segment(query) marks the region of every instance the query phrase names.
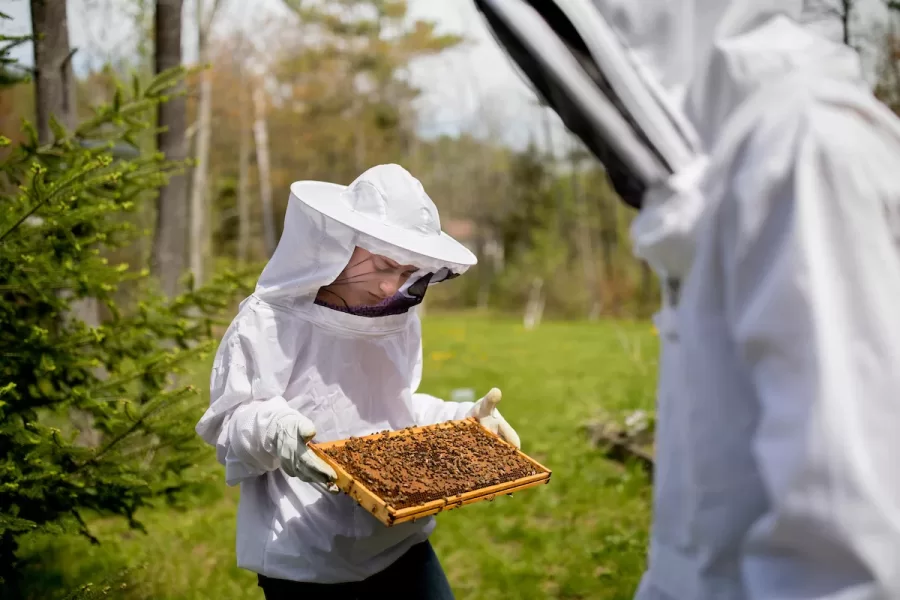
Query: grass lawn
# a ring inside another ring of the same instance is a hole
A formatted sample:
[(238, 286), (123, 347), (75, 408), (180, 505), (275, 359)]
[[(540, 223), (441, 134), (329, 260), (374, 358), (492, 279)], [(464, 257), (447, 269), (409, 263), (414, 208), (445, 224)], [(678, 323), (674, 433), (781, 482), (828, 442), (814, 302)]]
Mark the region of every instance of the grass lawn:
[[(425, 369), (422, 390), (446, 398), (454, 388), (469, 387), (480, 397), (494, 385), (504, 391), (500, 409), (521, 436), (523, 449), (553, 470), (551, 484), (439, 515), (433, 542), (459, 599), (631, 598), (644, 566), (651, 492), (645, 475), (604, 460), (588, 443), (579, 426), (602, 409), (613, 411), (652, 407), (657, 345), (649, 325), (642, 323), (544, 323), (535, 331), (524, 331), (519, 321), (474, 316), (429, 314), (425, 321)], [(148, 534), (129, 531), (120, 521), (96, 521), (91, 528), (103, 544), (94, 546), (78, 536), (35, 536), (24, 543), (24, 553), (40, 561), (29, 571), (30, 598), (57, 599), (89, 580), (100, 597), (132, 599), (263, 599), (253, 576), (234, 567), (234, 520), (239, 490), (226, 488), (223, 481), (221, 488), (185, 512), (157, 511), (137, 516), (147, 525)]]

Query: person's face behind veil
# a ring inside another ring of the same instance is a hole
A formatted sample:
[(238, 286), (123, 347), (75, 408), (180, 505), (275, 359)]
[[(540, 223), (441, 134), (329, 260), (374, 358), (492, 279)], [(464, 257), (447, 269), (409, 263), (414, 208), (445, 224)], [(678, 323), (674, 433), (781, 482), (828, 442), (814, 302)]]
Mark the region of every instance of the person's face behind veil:
[(417, 270), (415, 266), (399, 264), (385, 256), (374, 254), (364, 249), (356, 247), (346, 267), (330, 285), (322, 287), (317, 298), (324, 302), (346, 308), (353, 308), (377, 305), (394, 296)]

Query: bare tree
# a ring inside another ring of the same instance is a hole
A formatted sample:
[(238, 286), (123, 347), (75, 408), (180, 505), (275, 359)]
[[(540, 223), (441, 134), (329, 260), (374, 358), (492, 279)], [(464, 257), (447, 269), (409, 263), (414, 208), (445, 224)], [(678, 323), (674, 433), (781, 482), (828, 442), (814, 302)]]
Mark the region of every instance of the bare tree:
[[(190, 269), (197, 284), (201, 284), (205, 277), (205, 254), (209, 234), (208, 219), (208, 204), (207, 197), (208, 189), (209, 155), (211, 131), (212, 97), (212, 85), (211, 72), (207, 69), (202, 72), (199, 92), (196, 155), (196, 165), (193, 171), (190, 206)], [(201, 64), (206, 64), (209, 59), (209, 38), (216, 13), (222, 4), (222, 0), (212, 0), (211, 8), (204, 10), (206, 3), (202, 0), (196, 0), (196, 17), (198, 29), (198, 53)]]
[(544, 281), (542, 277), (535, 277), (532, 282), (525, 309), (523, 320), (523, 325), (526, 330), (533, 330), (540, 324), (543, 314), (546, 300), (544, 290)]
[(593, 321), (599, 317), (602, 306), (598, 285), (596, 264), (589, 220), (589, 214), (584, 190), (580, 180), (580, 163), (587, 155), (578, 146), (574, 138), (570, 138), (572, 143), (570, 152), (571, 170), (571, 184), (578, 216), (577, 222), (579, 253), (581, 257), (585, 286), (587, 290), (589, 306), (588, 311), (588, 320)]
[(818, 14), (830, 21), (833, 17), (840, 21), (842, 29), (842, 40), (845, 45), (852, 47), (852, 41), (851, 26), (853, 18), (855, 5), (855, 0), (817, 0), (813, 2), (810, 2), (806, 9), (811, 14)]
[[(159, 279), (164, 293), (171, 297), (178, 293), (179, 280), (184, 270), (187, 228), (186, 179), (185, 175), (173, 175), (161, 190), (157, 202), (157, 213), (151, 260), (151, 270)], [(182, 61), (181, 45), (183, 0), (157, 0), (155, 19), (155, 72), (159, 73), (180, 65)], [(157, 134), (157, 147), (169, 160), (182, 161), (186, 156), (186, 103), (183, 96), (173, 95), (169, 101), (159, 105), (157, 114), (159, 126), (164, 129)]]
[(599, 203), (599, 214), (601, 222), (600, 228), (601, 232), (601, 245), (604, 267), (604, 276), (608, 282), (612, 282), (615, 277), (615, 260), (618, 250), (618, 201), (614, 198), (602, 197), (597, 199)]
[(255, 112), (254, 133), (262, 210), (264, 239), (267, 257), (271, 257), (274, 252), (276, 244), (275, 226), (272, 199), (268, 136), (267, 132), (266, 107), (264, 91), (261, 84), (255, 87), (253, 95), (254, 110)]
[(245, 263), (249, 255), (250, 233), (250, 206), (249, 183), (249, 167), (251, 151), (250, 108), (246, 88), (249, 83), (246, 73), (246, 67), (243, 64), (239, 65), (242, 87), (240, 91), (239, 112), (239, 164), (237, 198), (239, 224), (237, 250), (237, 260)]
[[(52, 140), (51, 118), (70, 130), (77, 126), (77, 115), (74, 71), (72, 65), (74, 50), (70, 48), (66, 2), (59, 0), (31, 0), (32, 29), (35, 40), (33, 45), (34, 51), (35, 86), (38, 137), (41, 143), (48, 143)], [(91, 297), (72, 302), (72, 315), (90, 326), (99, 325), (99, 313), (97, 301)]]
[(900, 72), (900, 36), (898, 36), (896, 15), (900, 12), (900, 2), (890, 1), (884, 3), (889, 12), (886, 27), (879, 41), (878, 56), (878, 79), (875, 86), (875, 93), (879, 100), (885, 103), (896, 114), (900, 114)]
[[(34, 37), (34, 58), (37, 123), (39, 142), (46, 143), (52, 141), (51, 118), (70, 130), (77, 126), (77, 113), (75, 99), (75, 79), (71, 60), (74, 53), (69, 44), (66, 2), (62, 0), (31, 0), (32, 29)], [(95, 448), (100, 440), (100, 433), (93, 428), (93, 420), (89, 413), (73, 410), (70, 415), (72, 422), (79, 431), (78, 443)], [(72, 302), (70, 313), (73, 318), (93, 327), (100, 325), (99, 306), (95, 298), (84, 298)], [(94, 371), (101, 377), (105, 376), (105, 371), (101, 366)], [(61, 290), (61, 296), (71, 296), (71, 290)]]
[(850, 30), (850, 25), (852, 16), (853, 4), (853, 0), (841, 0), (841, 9), (840, 14), (842, 22), (843, 34), (843, 43), (846, 45), (851, 45)]
[(55, 118), (62, 125), (70, 129), (75, 127), (77, 119), (74, 74), (71, 60), (75, 50), (70, 50), (66, 2), (58, 0), (31, 0), (32, 27), (35, 38), (34, 49), (35, 83), (38, 133), (40, 143), (50, 142), (52, 135), (50, 124), (51, 118)]

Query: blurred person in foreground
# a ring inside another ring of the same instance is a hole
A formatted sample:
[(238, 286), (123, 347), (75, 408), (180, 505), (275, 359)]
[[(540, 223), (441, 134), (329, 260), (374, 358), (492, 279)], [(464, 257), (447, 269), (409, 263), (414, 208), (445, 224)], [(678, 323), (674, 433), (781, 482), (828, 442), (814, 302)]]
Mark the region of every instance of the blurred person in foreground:
[(386, 527), (348, 495), (336, 493), (334, 470), (305, 445), (309, 440), (324, 442), (472, 417), (517, 447), (520, 439), (496, 408), (501, 393), (496, 388), (478, 402), (448, 402), (417, 392), (422, 373), (421, 325), (415, 309), (430, 286), (463, 273), (477, 261), (470, 251), (442, 231), (438, 211), (418, 180), (399, 165), (379, 165), (366, 171), (349, 186), (305, 180), (292, 184), (283, 234), (252, 295), (244, 303), (221, 341), (212, 369), (209, 408), (195, 428), (225, 467), (226, 484), (242, 486), (237, 521), (237, 566), (256, 572), (266, 600), (400, 597), (415, 600), (451, 600), (454, 596), (428, 539), (435, 526), (434, 516)]
[(636, 594), (640, 600), (696, 600), (790, 599), (867, 600), (900, 598), (900, 238), (900, 121), (869, 92), (856, 52), (841, 44), (841, 24), (826, 9), (800, 0), (557, 0), (474, 0), (499, 41), (537, 91), (604, 164), (623, 200), (639, 210), (631, 229), (636, 253), (653, 267), (663, 282), (663, 306), (655, 318), (661, 338), (653, 525), (648, 569)]

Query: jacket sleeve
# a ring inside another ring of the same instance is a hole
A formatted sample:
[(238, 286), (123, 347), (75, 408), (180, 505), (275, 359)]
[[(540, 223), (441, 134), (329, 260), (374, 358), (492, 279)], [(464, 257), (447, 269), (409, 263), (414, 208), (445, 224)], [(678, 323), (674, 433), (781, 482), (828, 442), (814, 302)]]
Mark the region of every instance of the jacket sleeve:
[(297, 412), (289, 407), (283, 396), (297, 350), (281, 348), (278, 338), (272, 335), (277, 329), (273, 316), (249, 307), (238, 316), (224, 337), (217, 352), (210, 380), (210, 406), (196, 426), (196, 431), (209, 444), (215, 447), (217, 460), (225, 466), (226, 483), (232, 486), (280, 467), (273, 442), (275, 423), (284, 415)]
[[(417, 333), (418, 347), (413, 372), (413, 377), (411, 385), (413, 413), (416, 425), (421, 426), (430, 425), (448, 421), (464, 419), (469, 410), (474, 406), (474, 402), (449, 402), (428, 394), (417, 392), (422, 379), (423, 363), (423, 351), (421, 341), (421, 333)], [(417, 332), (419, 331), (417, 323)]]
[(821, 106), (801, 119), (763, 127), (751, 140), (729, 182), (729, 194), (720, 210), (719, 238), (726, 284), (724, 291), (731, 334), (753, 382), (760, 412), (752, 450), (768, 496), (767, 512), (749, 529), (741, 562), (749, 599), (861, 599), (900, 597), (900, 574), (895, 565), (900, 553), (900, 351), (900, 211), (900, 138), (874, 127), (863, 111)]

